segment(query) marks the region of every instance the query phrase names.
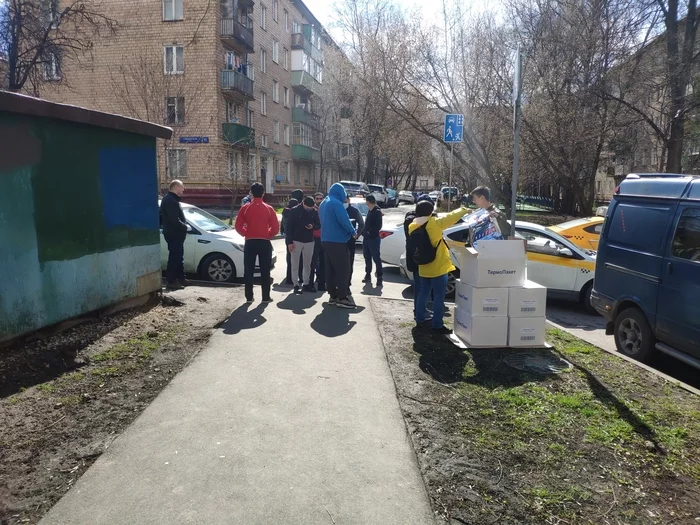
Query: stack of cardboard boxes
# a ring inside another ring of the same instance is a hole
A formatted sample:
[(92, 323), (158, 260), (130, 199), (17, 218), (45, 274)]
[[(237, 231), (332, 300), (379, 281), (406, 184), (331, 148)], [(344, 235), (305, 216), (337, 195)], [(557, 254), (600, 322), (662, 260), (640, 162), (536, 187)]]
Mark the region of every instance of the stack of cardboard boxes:
[(469, 347), (540, 347), (545, 345), (546, 307), (546, 288), (526, 279), (526, 254), (524, 242), (519, 240), (493, 240), (480, 242), (478, 252), (472, 248), (464, 249), (461, 253), (461, 278), (457, 283), (454, 334)]

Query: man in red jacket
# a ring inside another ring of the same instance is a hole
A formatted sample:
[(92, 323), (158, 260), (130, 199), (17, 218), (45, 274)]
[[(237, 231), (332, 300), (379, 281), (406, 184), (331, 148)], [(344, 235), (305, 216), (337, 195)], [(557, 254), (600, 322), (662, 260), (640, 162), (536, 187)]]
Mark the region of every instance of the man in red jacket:
[(253, 280), (256, 258), (259, 262), (261, 278), (262, 300), (265, 304), (272, 302), (270, 295), (271, 280), (270, 275), (272, 263), (272, 248), (271, 239), (279, 233), (279, 222), (275, 210), (270, 206), (263, 202), (264, 189), (261, 183), (254, 183), (251, 188), (253, 198), (252, 202), (243, 206), (236, 217), (235, 226), (236, 231), (245, 238), (244, 253), (244, 272), (245, 294), (248, 303), (253, 303)]

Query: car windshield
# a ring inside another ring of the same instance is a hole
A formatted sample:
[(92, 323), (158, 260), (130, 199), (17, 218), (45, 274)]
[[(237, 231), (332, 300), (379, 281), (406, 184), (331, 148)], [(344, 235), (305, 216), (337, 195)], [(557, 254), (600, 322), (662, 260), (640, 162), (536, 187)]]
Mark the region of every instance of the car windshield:
[(214, 216), (196, 207), (185, 207), (183, 211), (187, 220), (195, 225), (199, 229), (209, 232), (219, 232), (224, 231), (230, 228), (230, 226)]
[(383, 190), (382, 186), (376, 185), (371, 185), (371, 184), (367, 186), (374, 192), (374, 191), (379, 192), (383, 191)]
[(362, 185), (359, 183), (341, 182), (341, 184), (344, 188), (357, 191), (361, 189)]

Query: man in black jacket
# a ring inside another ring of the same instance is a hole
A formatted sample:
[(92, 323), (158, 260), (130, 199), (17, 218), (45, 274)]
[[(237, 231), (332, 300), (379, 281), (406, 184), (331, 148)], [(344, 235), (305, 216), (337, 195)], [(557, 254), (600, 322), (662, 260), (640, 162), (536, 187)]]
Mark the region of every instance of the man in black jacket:
[(303, 257), (303, 278), (300, 283), (296, 282), (294, 288), (294, 293), (300, 293), (302, 289), (312, 293), (317, 292), (311, 280), (311, 266), (314, 249), (314, 243), (313, 232), (320, 229), (320, 222), (318, 213), (315, 208), (314, 198), (306, 197), (301, 204), (291, 209), (288, 215), (286, 234), (286, 242), (291, 258), (292, 265), (291, 274), (293, 278), (298, 276), (300, 261)]
[(184, 272), (184, 243), (188, 228), (180, 203), (184, 190), (183, 182), (174, 179), (169, 186), (169, 191), (163, 198), (161, 202), (160, 215), (164, 238), (167, 244), (169, 253), (166, 273), (167, 283), (167, 289), (172, 290), (180, 289), (187, 283)]
[(357, 232), (355, 237), (351, 237), (347, 244), (350, 255), (350, 272), (348, 288), (348, 299), (352, 300), (351, 284), (353, 273), (357, 239), (362, 236), (365, 226), (365, 222), (359, 209), (350, 204), (350, 198), (348, 197), (346, 201), (346, 209), (352, 225), (355, 227)]
[[(290, 198), (287, 205), (283, 210), (282, 215), (280, 233), (286, 237), (288, 227), (288, 220), (289, 214), (293, 208), (301, 203), (295, 198)], [(291, 254), (287, 249), (286, 256), (286, 270), (287, 268), (285, 284), (290, 286), (293, 284), (292, 275), (292, 269)]]
[(375, 195), (367, 195), (366, 202), (369, 209), (365, 222), (365, 226), (363, 234), (363, 253), (365, 261), (365, 277), (362, 282), (371, 285), (372, 261), (376, 267), (377, 287), (383, 286), (383, 270), (380, 255), (380, 247), (381, 239), (379, 234), (383, 224), (383, 218), (381, 210), (377, 205)]

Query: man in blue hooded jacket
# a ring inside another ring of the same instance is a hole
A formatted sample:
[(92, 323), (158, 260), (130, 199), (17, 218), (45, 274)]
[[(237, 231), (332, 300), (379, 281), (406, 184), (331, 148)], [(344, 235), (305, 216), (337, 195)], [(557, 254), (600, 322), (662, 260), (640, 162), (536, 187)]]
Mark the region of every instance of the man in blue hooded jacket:
[(348, 286), (350, 275), (350, 258), (347, 243), (351, 238), (357, 236), (357, 232), (353, 227), (344, 205), (347, 195), (343, 185), (336, 183), (331, 186), (328, 196), (324, 199), (319, 208), (319, 213), (321, 224), (321, 238), (326, 264), (325, 268), (327, 289), (330, 296), (330, 304), (334, 304), (341, 308), (354, 309), (355, 305), (348, 297)]

